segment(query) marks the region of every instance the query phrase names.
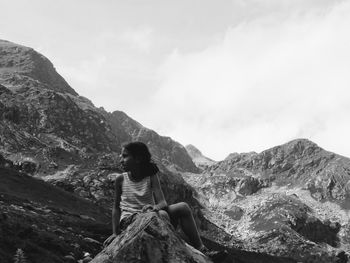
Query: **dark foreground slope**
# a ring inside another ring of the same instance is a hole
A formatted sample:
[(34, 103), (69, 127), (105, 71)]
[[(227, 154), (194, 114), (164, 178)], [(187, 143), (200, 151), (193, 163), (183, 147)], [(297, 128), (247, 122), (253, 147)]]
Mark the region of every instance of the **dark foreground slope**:
[(85, 251), (94, 254), (100, 250), (100, 243), (110, 231), (109, 216), (109, 211), (79, 197), (64, 191), (40, 180), (36, 179), (12, 169), (4, 168), (0, 168), (0, 262), (13, 262), (13, 257), (17, 249), (21, 248), (24, 252), (29, 262), (69, 262), (68, 259), (73, 258), (76, 260), (83, 258)]

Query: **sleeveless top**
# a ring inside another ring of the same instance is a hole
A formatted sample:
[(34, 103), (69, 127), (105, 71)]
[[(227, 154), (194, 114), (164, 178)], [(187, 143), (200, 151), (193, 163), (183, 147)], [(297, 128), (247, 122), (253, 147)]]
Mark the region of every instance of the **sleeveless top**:
[(154, 205), (154, 201), (151, 189), (151, 180), (150, 175), (138, 182), (132, 181), (129, 177), (129, 173), (123, 173), (123, 179), (121, 199), (120, 204), (121, 213), (120, 222), (124, 218), (129, 216), (135, 213), (141, 212), (142, 208), (146, 205)]

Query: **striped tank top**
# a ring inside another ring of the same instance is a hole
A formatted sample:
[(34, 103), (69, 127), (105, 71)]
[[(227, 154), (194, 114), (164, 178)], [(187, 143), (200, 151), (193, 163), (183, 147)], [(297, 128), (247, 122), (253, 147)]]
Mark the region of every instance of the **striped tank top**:
[(121, 199), (120, 203), (121, 215), (120, 222), (124, 218), (131, 215), (135, 213), (141, 212), (142, 208), (146, 205), (154, 205), (154, 202), (151, 189), (151, 178), (148, 176), (140, 181), (136, 182), (131, 180), (128, 173), (123, 173), (123, 179)]

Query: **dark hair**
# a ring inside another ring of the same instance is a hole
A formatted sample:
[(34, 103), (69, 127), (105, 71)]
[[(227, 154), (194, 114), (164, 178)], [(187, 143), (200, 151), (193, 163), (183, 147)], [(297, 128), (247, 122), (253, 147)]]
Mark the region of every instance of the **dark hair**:
[(136, 159), (140, 162), (140, 167), (142, 171), (142, 174), (144, 174), (144, 177), (150, 176), (156, 174), (159, 170), (157, 166), (153, 161), (151, 157), (151, 154), (146, 144), (145, 144), (141, 142), (137, 141), (135, 142), (130, 142), (122, 145), (122, 147), (126, 149), (131, 156)]

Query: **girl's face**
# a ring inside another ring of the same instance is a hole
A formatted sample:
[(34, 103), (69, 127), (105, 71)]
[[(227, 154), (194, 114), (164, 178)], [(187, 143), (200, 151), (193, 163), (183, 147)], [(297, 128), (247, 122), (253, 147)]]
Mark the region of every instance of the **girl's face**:
[(134, 170), (137, 166), (137, 162), (133, 156), (124, 148), (122, 149), (121, 158), (121, 163), (123, 167), (123, 169), (127, 172)]

